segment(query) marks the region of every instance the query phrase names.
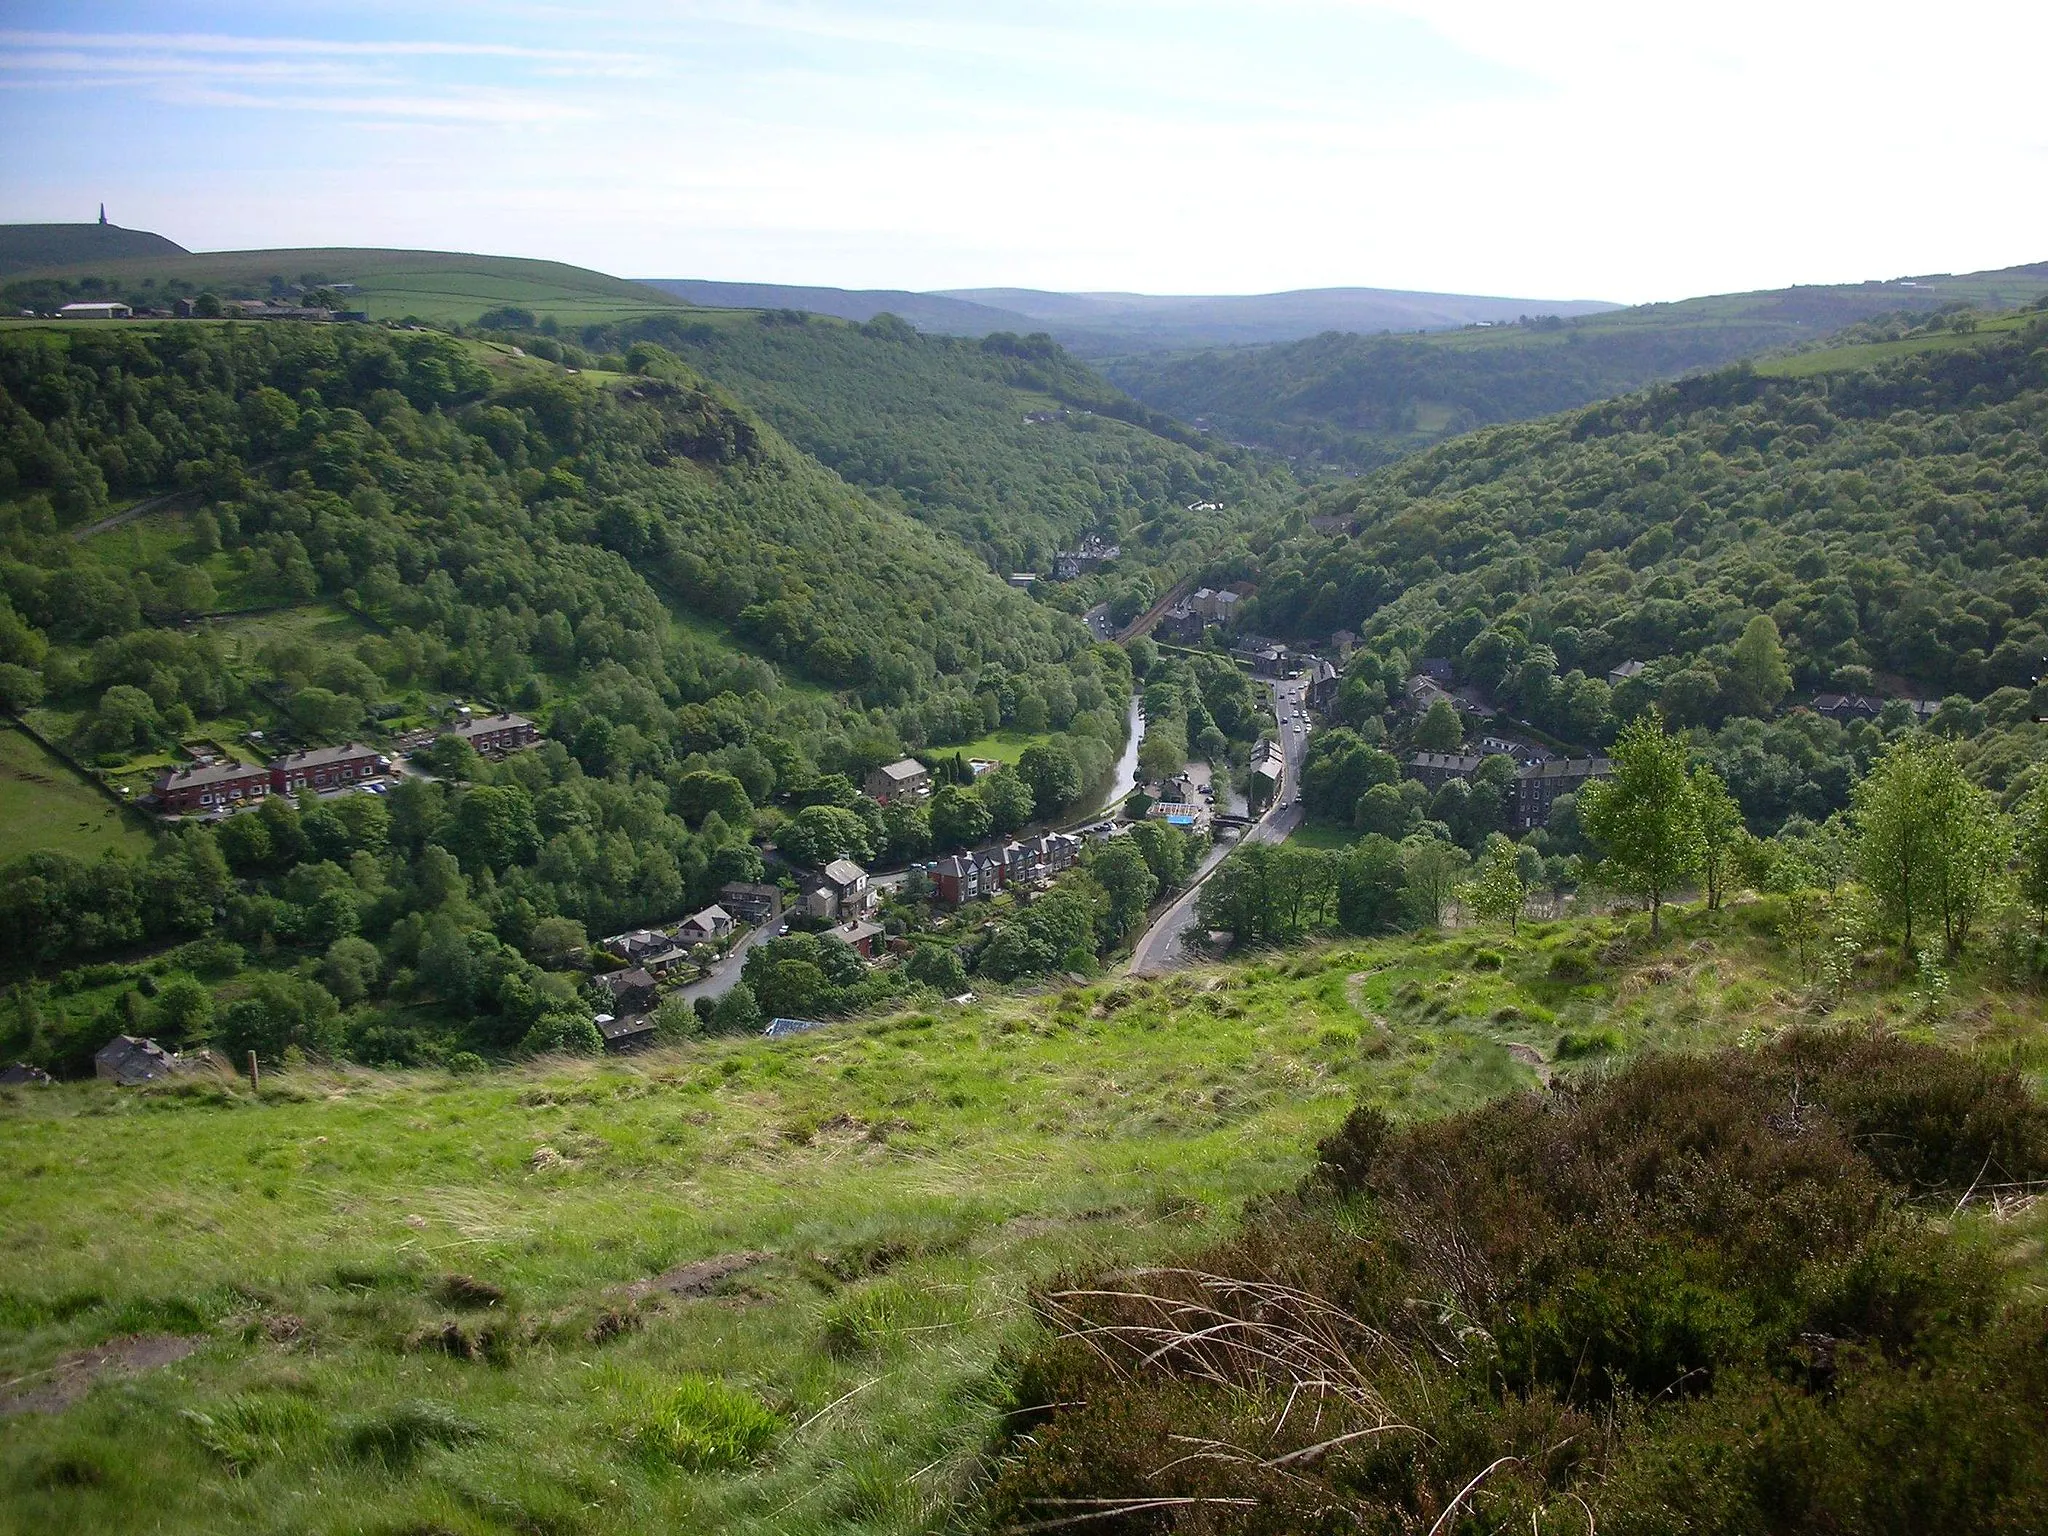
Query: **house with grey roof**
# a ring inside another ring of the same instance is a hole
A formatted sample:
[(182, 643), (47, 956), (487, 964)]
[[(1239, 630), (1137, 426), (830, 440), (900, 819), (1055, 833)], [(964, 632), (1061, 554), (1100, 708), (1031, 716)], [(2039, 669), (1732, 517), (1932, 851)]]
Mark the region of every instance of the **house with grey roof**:
[(179, 1058), (150, 1039), (118, 1034), (96, 1053), (94, 1059), (96, 1077), (126, 1086), (133, 1086), (170, 1077), (180, 1069)]

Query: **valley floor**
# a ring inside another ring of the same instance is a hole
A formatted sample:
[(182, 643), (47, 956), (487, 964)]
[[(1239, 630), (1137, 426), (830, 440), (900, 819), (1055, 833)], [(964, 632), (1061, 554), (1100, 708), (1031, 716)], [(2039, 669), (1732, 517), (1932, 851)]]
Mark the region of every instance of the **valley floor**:
[[(1033, 1335), (1028, 1288), (1057, 1274), (1174, 1256), (1229, 1228), (1247, 1198), (1293, 1185), (1311, 1166), (1315, 1145), (1361, 1097), (1404, 1119), (1438, 1114), (1642, 1049), (1722, 1045), (1813, 1016), (1813, 997), (1770, 937), (1770, 902), (1684, 916), (1655, 951), (1628, 924), (1603, 921), (1328, 947), (1146, 981), (1122, 979), (838, 1026), (787, 1041), (723, 1040), (623, 1061), (553, 1062), (478, 1077), (299, 1068), (247, 1085), (203, 1077), (138, 1091), (87, 1083), (0, 1093), (0, 1528), (41, 1531), (548, 1532), (918, 1530), (938, 1528), (975, 1492), (1006, 1411), (1004, 1362)], [(1840, 1012), (1960, 1039), (2039, 1074), (2048, 1052), (2038, 998), (1959, 980), (1938, 1020), (1914, 1013), (1907, 983), (1871, 979)]]

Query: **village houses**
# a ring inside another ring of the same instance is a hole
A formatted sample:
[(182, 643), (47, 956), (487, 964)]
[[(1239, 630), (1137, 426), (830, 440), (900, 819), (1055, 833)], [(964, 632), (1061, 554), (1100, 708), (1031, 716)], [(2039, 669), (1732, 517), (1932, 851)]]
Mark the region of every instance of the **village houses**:
[(512, 713), (499, 713), (465, 720), (453, 727), (449, 733), (465, 742), (482, 755), (495, 757), (533, 745), (539, 740), (539, 730), (533, 721)]

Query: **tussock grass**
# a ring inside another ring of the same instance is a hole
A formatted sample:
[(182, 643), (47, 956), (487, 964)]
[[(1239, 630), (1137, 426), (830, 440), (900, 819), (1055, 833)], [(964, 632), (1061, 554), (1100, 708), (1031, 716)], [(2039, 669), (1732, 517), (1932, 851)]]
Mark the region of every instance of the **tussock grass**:
[(727, 1471), (747, 1466), (765, 1451), (783, 1425), (780, 1416), (748, 1392), (711, 1377), (691, 1373), (642, 1403), (629, 1430), (630, 1439), (641, 1457), (659, 1470), (675, 1467), (694, 1472)]

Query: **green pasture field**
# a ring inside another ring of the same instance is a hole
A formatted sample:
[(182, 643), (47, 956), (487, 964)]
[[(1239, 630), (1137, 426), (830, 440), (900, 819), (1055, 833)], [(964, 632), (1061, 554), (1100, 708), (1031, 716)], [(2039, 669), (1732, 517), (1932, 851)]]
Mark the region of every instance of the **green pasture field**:
[[(1246, 1198), (1290, 1187), (1311, 1168), (1314, 1143), (1362, 1098), (1403, 1119), (1440, 1113), (1644, 1047), (1703, 1048), (1810, 1016), (1759, 908), (1677, 916), (1663, 950), (1617, 958), (1613, 921), (1339, 946), (1142, 983), (1118, 979), (836, 1025), (782, 1041), (718, 1039), (621, 1060), (552, 1060), (478, 1076), (302, 1067), (266, 1075), (261, 1092), (224, 1073), (133, 1091), (92, 1083), (0, 1091), (0, 1392), (34, 1397), (0, 1440), (0, 1527), (45, 1532), (713, 1532), (932, 1531), (957, 1528), (1010, 1402), (1003, 1363), (1034, 1334), (1029, 1288), (1063, 1272), (1173, 1259), (1230, 1226)], [(2047, 1057), (2037, 1005), (1972, 983), (1943, 1022), (1909, 1017), (1908, 980), (1864, 994), (1837, 1014), (1907, 1024), (2040, 1069)], [(1559, 951), (1584, 960), (1560, 982)]]
[(88, 556), (115, 569), (131, 570), (170, 561), (203, 569), (213, 584), (219, 613), (256, 605), (247, 589), (246, 573), (230, 547), (202, 556), (193, 531), (194, 508), (173, 506), (151, 511), (84, 539), (80, 546)]
[(58, 851), (91, 860), (110, 848), (129, 854), (146, 848), (150, 840), (134, 811), (125, 813), (79, 779), (75, 771), (19, 729), (0, 727), (0, 865), (33, 851)]
[(163, 255), (83, 262), (12, 275), (17, 278), (61, 276), (182, 282), (200, 290), (211, 289), (222, 295), (266, 295), (272, 275), (293, 283), (312, 273), (332, 282), (354, 282), (359, 290), (342, 298), (377, 320), (410, 317), (435, 321), (473, 322), (486, 311), (503, 306), (521, 306), (570, 326), (611, 321), (687, 307), (653, 288), (563, 263), (466, 253), (346, 248), (317, 248)]
[(207, 625), (230, 642), (236, 654), (252, 655), (270, 640), (286, 639), (304, 641), (317, 647), (350, 648), (372, 632), (359, 617), (334, 602), (316, 602), (259, 613), (217, 615), (207, 620)]
[(1759, 375), (1787, 378), (1805, 378), (1827, 373), (1851, 372), (1908, 355), (1969, 347), (1987, 334), (2018, 331), (2041, 317), (2034, 313), (2018, 313), (1981, 318), (1975, 332), (1939, 332), (1892, 341), (1843, 346), (1797, 353), (1760, 361), (1754, 367)]

